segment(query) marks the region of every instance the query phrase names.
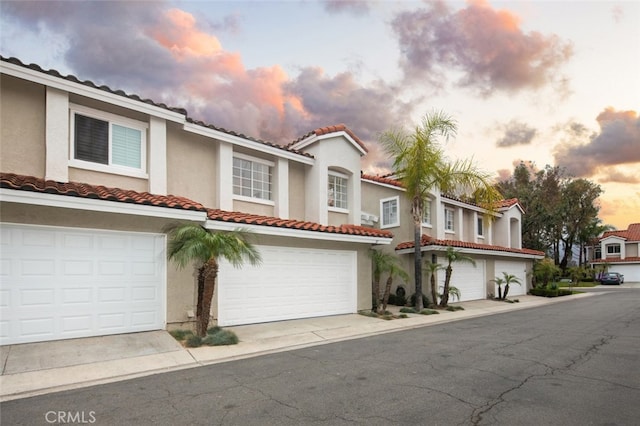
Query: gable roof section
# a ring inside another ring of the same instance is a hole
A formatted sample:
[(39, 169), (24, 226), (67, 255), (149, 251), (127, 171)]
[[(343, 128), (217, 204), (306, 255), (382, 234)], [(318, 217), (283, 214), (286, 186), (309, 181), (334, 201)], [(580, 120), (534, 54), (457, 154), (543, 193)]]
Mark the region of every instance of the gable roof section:
[(233, 212), (216, 209), (208, 209), (208, 219), (214, 221), (226, 222), (241, 225), (253, 225), (294, 230), (308, 231), (331, 234), (339, 234), (355, 236), (389, 239), (393, 238), (393, 234), (388, 231), (354, 225), (343, 225), (337, 226), (323, 225), (313, 222), (258, 215), (239, 212)]
[(336, 125), (318, 128), (310, 132), (286, 146), (291, 149), (294, 148), (301, 149), (311, 144), (326, 135), (330, 135), (334, 133), (344, 133), (349, 141), (364, 155), (369, 152), (366, 146), (345, 124), (340, 124)]
[(629, 225), (628, 229), (624, 230), (607, 231), (603, 233), (603, 234), (599, 239), (600, 241), (608, 237), (615, 236), (622, 238), (630, 242), (640, 241), (640, 223), (635, 223)]
[(14, 57), (8, 58), (0, 55), (0, 62), (14, 65), (23, 68), (28, 71), (35, 72), (61, 80), (100, 91), (110, 95), (116, 95), (111, 99), (121, 98), (158, 108), (169, 112), (174, 113), (174, 117), (181, 117), (178, 121), (190, 123), (199, 126), (210, 129), (249, 141), (310, 158), (314, 156), (289, 147), (255, 138), (249, 137), (243, 134), (225, 129), (220, 127), (190, 118), (186, 109), (178, 107), (172, 107), (165, 104), (156, 102), (150, 99), (144, 99), (135, 94), (129, 94), (122, 90), (113, 89), (105, 85), (99, 85), (89, 80), (82, 81), (77, 77), (73, 75), (62, 75), (59, 71), (52, 69), (46, 70), (36, 64), (26, 64)]
[[(445, 247), (450, 246), (458, 248), (479, 250), (486, 251), (503, 252), (538, 257), (544, 257), (545, 253), (541, 251), (529, 249), (518, 249), (500, 246), (452, 240), (445, 240), (435, 239), (426, 235), (422, 235), (421, 243), (421, 247), (428, 247), (432, 246), (439, 247)], [(409, 249), (413, 249), (415, 246), (413, 241), (400, 243), (396, 247), (396, 251)]]
[(398, 187), (400, 189), (404, 189), (403, 185), (399, 180), (393, 179), (389, 177), (383, 176), (376, 176), (362, 173), (361, 179), (377, 183)]
[(56, 195), (132, 204), (202, 212), (206, 211), (204, 206), (187, 198), (173, 195), (157, 195), (146, 192), (140, 192), (83, 183), (69, 182), (63, 183), (30, 176), (19, 175), (11, 173), (0, 173), (0, 188)]

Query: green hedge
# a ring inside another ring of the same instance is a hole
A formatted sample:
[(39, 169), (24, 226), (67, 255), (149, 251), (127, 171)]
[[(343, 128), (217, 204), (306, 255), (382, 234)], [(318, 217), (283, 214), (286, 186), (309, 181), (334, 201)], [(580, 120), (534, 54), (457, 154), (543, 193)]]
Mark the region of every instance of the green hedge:
[(530, 290), (530, 294), (535, 296), (550, 297), (556, 297), (570, 295), (573, 293), (569, 290), (561, 289), (554, 289), (534, 288)]

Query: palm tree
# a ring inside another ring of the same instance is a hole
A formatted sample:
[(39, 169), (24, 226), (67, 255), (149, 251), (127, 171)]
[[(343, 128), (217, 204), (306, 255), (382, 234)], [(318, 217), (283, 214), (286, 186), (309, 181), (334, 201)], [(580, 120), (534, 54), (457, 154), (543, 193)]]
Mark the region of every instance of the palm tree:
[(439, 190), (446, 193), (474, 196), (475, 202), (492, 211), (495, 210), (494, 204), (501, 198), (500, 194), (490, 181), (490, 175), (477, 169), (471, 161), (457, 160), (451, 163), (446, 157), (438, 142), (439, 137), (446, 139), (456, 134), (458, 124), (449, 116), (437, 110), (425, 116), (420, 126), (416, 126), (415, 131), (395, 130), (385, 132), (380, 138), (386, 152), (394, 159), (393, 166), (394, 174), (402, 182), (411, 205), (411, 212), (414, 225), (414, 273), (416, 297), (416, 309), (422, 310), (422, 265), (421, 250), (422, 222), (424, 203), (430, 190)]
[(430, 275), (430, 288), (431, 300), (434, 305), (437, 305), (438, 301), (438, 297), (436, 281), (436, 272), (445, 268), (438, 263), (426, 262), (427, 269)]
[(502, 285), (505, 284), (505, 280), (503, 278), (497, 277), (494, 279), (490, 281), (494, 282), (498, 287), (498, 295), (497, 299), (500, 300), (504, 299), (503, 298), (502, 293)]
[(505, 290), (503, 294), (503, 300), (507, 298), (508, 293), (510, 284), (515, 284), (522, 285), (522, 282), (514, 275), (503, 272), (504, 277), (505, 281)]
[[(439, 307), (446, 308), (448, 305), (449, 294), (451, 278), (453, 270), (452, 265), (454, 263), (469, 263), (475, 266), (475, 260), (469, 256), (462, 253), (461, 251), (457, 250), (450, 246), (448, 246), (446, 251), (447, 265), (445, 271), (445, 279), (444, 286), (440, 303)], [(460, 297), (458, 294), (458, 298)]]
[(249, 233), (241, 229), (227, 232), (211, 232), (202, 226), (196, 224), (188, 223), (171, 225), (165, 230), (169, 236), (168, 249), (168, 258), (175, 261), (180, 268), (184, 268), (188, 264), (195, 263), (198, 273), (197, 334), (202, 337), (206, 335), (210, 317), (210, 312), (219, 266), (219, 259), (223, 258), (230, 262), (234, 267), (240, 267), (246, 259), (251, 265), (257, 265), (261, 263), (261, 256), (253, 244), (248, 241)]
[[(372, 260), (373, 268), (373, 275), (372, 292), (373, 300), (376, 305), (376, 310), (378, 314), (382, 314), (386, 309), (394, 276), (399, 276), (408, 281), (408, 275), (398, 264), (398, 257), (378, 250), (371, 249), (370, 256)], [(386, 282), (384, 294), (380, 294), (380, 282), (381, 276), (385, 273), (389, 274)]]

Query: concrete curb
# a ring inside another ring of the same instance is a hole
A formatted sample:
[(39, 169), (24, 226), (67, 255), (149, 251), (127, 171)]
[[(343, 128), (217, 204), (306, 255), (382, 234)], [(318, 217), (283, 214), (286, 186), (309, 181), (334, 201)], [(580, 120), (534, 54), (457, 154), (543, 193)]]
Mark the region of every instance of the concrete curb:
[[(347, 316), (346, 326), (339, 320), (327, 325), (320, 319), (307, 320), (320, 324), (304, 327), (294, 326), (291, 332), (273, 333), (269, 335), (267, 324), (254, 327), (253, 332), (246, 332), (248, 326), (230, 327), (240, 338), (240, 344), (231, 346), (191, 348), (149, 355), (6, 375), (0, 376), (0, 402), (131, 379), (190, 368), (221, 363), (287, 351), (418, 328), (543, 306), (554, 303), (566, 302), (596, 295), (596, 293), (583, 293), (570, 296), (550, 299), (528, 296), (524, 303), (503, 303), (492, 301), (463, 302), (453, 304), (466, 306), (465, 310), (432, 315), (408, 314), (409, 318), (387, 321), (355, 314)], [(296, 320), (287, 323), (303, 324), (304, 320)]]

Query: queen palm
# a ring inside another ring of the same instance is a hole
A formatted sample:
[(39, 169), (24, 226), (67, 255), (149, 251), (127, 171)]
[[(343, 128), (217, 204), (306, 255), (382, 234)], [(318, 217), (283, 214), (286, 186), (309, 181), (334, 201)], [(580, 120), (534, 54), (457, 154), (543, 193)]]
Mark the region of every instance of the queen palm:
[(248, 241), (249, 233), (241, 229), (227, 232), (211, 232), (202, 226), (189, 223), (169, 226), (166, 230), (169, 236), (168, 249), (168, 258), (175, 261), (178, 266), (182, 268), (189, 264), (195, 264), (198, 271), (197, 334), (202, 337), (206, 335), (209, 322), (211, 305), (218, 273), (220, 259), (225, 259), (235, 267), (240, 267), (246, 261), (253, 265), (261, 263), (261, 256), (253, 244)]
[(445, 268), (438, 263), (427, 262), (426, 264), (430, 277), (430, 288), (431, 300), (434, 305), (438, 305), (438, 297), (436, 281), (436, 272)]
[(422, 310), (422, 272), (421, 251), (422, 221), (425, 201), (430, 191), (440, 191), (452, 195), (473, 197), (473, 201), (489, 210), (495, 210), (495, 203), (502, 197), (490, 180), (490, 175), (479, 170), (471, 161), (465, 160), (448, 161), (438, 141), (439, 137), (447, 140), (457, 132), (457, 122), (443, 112), (435, 111), (426, 115), (421, 124), (411, 132), (402, 129), (385, 132), (380, 139), (386, 151), (393, 159), (393, 170), (395, 175), (401, 182), (406, 190), (406, 194), (411, 204), (411, 213), (414, 226), (414, 273), (416, 296), (416, 309)]

